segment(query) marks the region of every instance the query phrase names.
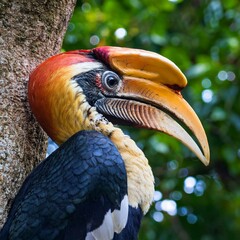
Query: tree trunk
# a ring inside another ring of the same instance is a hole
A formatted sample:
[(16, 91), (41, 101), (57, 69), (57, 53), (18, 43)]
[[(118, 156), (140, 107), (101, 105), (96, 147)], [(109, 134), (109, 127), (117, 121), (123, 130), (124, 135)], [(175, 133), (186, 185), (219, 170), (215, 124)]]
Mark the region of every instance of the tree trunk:
[(0, 82), (0, 89), (1, 93), (0, 102), (1, 107), (0, 111), (0, 226), (4, 223), (10, 203), (26, 176), (39, 161), (45, 158), (46, 151), (47, 137), (40, 128), (33, 117), (29, 108), (27, 97), (27, 83), (30, 72), (41, 62), (48, 57), (59, 52), (65, 32), (75, 4), (75, 0), (19, 0), (17, 1), (1, 0), (0, 7), (0, 27), (1, 31), (0, 44), (1, 55)]

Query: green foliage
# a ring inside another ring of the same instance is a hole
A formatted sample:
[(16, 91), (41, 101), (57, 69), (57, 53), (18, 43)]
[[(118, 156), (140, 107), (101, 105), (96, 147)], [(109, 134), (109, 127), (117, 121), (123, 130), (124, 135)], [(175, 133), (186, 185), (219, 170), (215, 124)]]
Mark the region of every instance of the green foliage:
[(209, 167), (204, 167), (192, 153), (175, 140), (168, 136), (150, 131), (125, 129), (136, 141), (146, 154), (149, 160), (156, 178), (156, 200), (148, 214), (144, 219), (139, 239), (144, 240), (168, 240), (175, 239), (186, 240), (190, 239), (213, 240), (238, 239), (240, 234), (240, 105), (239, 81), (240, 73), (240, 43), (239, 39), (240, 27), (240, 6), (238, 0), (205, 0), (201, 1), (161, 0), (157, 1), (149, 0), (116, 1), (112, 0), (77, 1), (78, 2), (66, 35), (63, 46), (64, 50), (92, 48), (99, 45), (114, 45), (145, 49), (159, 53), (175, 62), (187, 76), (189, 83), (187, 88), (183, 92), (184, 96), (196, 111), (203, 124), (208, 136), (211, 150), (211, 163)]

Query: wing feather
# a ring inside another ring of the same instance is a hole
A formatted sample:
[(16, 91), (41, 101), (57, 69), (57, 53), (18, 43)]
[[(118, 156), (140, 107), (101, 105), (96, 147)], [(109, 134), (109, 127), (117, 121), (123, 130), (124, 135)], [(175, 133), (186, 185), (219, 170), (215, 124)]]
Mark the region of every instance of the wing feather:
[(115, 232), (119, 232), (126, 225), (128, 212), (127, 189), (127, 182), (125, 166), (120, 154), (111, 141), (100, 133), (93, 131), (81, 131), (73, 136), (33, 170), (33, 171), (27, 178), (13, 202), (7, 221), (0, 233), (0, 238), (4, 240), (9, 238), (14, 240), (33, 239), (63, 240), (66, 239), (85, 239), (87, 235), (89, 239), (112, 239)]

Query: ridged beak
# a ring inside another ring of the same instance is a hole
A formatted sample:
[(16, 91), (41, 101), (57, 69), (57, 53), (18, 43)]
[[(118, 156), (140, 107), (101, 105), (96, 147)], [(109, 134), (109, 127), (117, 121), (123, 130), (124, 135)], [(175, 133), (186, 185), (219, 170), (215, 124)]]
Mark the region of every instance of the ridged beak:
[[(142, 50), (113, 47), (102, 47), (92, 50), (97, 57), (106, 63), (121, 76), (123, 80), (121, 87), (115, 96), (110, 96), (103, 100), (97, 103), (98, 110), (104, 114), (123, 120), (137, 127), (152, 129), (163, 132), (174, 137), (183, 143), (207, 166), (210, 160), (210, 154), (209, 147), (206, 135), (202, 125), (198, 117), (189, 104), (185, 101), (180, 92), (186, 85), (187, 81), (185, 77), (178, 67), (172, 62), (164, 57), (155, 53)], [(189, 134), (179, 123), (190, 129), (197, 140), (198, 145)]]

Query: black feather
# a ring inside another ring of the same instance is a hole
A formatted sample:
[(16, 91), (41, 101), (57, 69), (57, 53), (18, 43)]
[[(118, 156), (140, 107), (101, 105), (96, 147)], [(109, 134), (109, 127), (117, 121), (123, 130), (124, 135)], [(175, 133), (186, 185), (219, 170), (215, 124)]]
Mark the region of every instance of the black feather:
[(119, 209), (121, 201), (127, 193), (127, 183), (125, 166), (120, 154), (116, 148), (108, 138), (95, 131), (81, 131), (73, 136), (33, 170), (24, 182), (15, 199), (10, 210), (8, 218), (3, 228), (0, 233), (0, 240), (36, 240), (40, 239), (51, 240), (61, 240), (65, 239), (74, 240), (78, 240), (85, 239), (86, 234), (101, 225), (105, 214), (109, 210)]

